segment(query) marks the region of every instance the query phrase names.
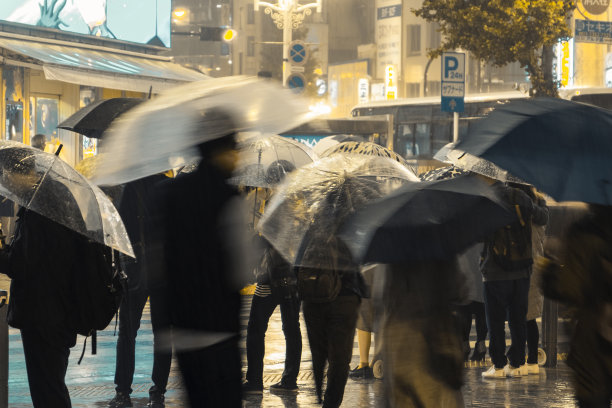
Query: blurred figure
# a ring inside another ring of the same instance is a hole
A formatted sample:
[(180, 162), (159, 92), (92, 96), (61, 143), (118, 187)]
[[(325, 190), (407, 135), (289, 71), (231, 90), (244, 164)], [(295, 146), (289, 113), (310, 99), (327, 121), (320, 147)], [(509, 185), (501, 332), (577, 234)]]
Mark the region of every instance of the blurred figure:
[(571, 341), (567, 364), (573, 369), (575, 393), (580, 408), (609, 408), (612, 401), (612, 219), (612, 207), (591, 204), (587, 215), (568, 228), (562, 241), (552, 245), (547, 244), (546, 257), (540, 258), (538, 265), (542, 272), (542, 288), (546, 297), (562, 302), (570, 308), (576, 323)]
[[(539, 268), (533, 268), (528, 296), (527, 323), (527, 368), (529, 374), (539, 374), (538, 358), (539, 350), (539, 330), (536, 319), (542, 316), (543, 306), (543, 296), (541, 292), (541, 276)], [(544, 255), (544, 246), (546, 225), (533, 225), (532, 231), (533, 256), (535, 260)], [(546, 205), (544, 198), (536, 192), (536, 198), (540, 206)]]
[(169, 318), (166, 305), (159, 303), (165, 301), (164, 288), (159, 275), (161, 243), (155, 242), (156, 233), (153, 228), (159, 228), (155, 211), (158, 184), (167, 178), (163, 175), (159, 174), (133, 181), (125, 185), (118, 207), (137, 259), (121, 257), (121, 265), (128, 278), (128, 289), (123, 298), (120, 306), (115, 377), (116, 395), (109, 403), (109, 407), (116, 408), (131, 407), (131, 388), (135, 367), (135, 344), (142, 314), (148, 298), (150, 299), (151, 321), (154, 339), (154, 355), (152, 377), (153, 385), (149, 391), (149, 407), (158, 408), (164, 407), (165, 393), (171, 365), (171, 351), (163, 350), (159, 336), (160, 330), (169, 328)]
[[(548, 208), (540, 202), (535, 202), (535, 196), (532, 187), (512, 183), (507, 186), (497, 183), (498, 188), (503, 189), (503, 195), (508, 205), (515, 209), (518, 221), (497, 230), (485, 243), (481, 265), (481, 269), (484, 279), (484, 289), (485, 307), (490, 338), (489, 353), (494, 364), (481, 375), (485, 378), (500, 378), (521, 376), (529, 374), (525, 365), (526, 320), (530, 279), (533, 261), (532, 242), (532, 224), (546, 225), (548, 218)], [(508, 358), (506, 355), (505, 325), (507, 316), (512, 342)]]
[[(355, 264), (355, 270), (338, 271), (341, 280), (332, 292), (336, 293), (326, 300), (310, 298), (300, 285), (300, 295), (303, 299), (303, 314), (307, 329), (313, 364), (313, 373), (317, 397), (324, 408), (337, 408), (341, 405), (350, 368), (357, 317), (361, 298), (366, 297), (367, 292), (363, 278)], [(324, 272), (311, 268), (298, 268), (298, 282), (305, 276), (319, 276)], [(327, 387), (323, 394), (323, 384), (324, 372), (326, 363), (328, 364), (327, 375)], [(332, 268), (335, 263), (333, 259), (322, 259), (322, 265)], [(339, 244), (336, 249), (340, 251), (349, 251), (346, 247)]]
[(384, 382), (387, 407), (434, 407), (457, 408), (464, 406), (461, 391), (463, 366), (460, 336), (452, 312), (452, 303), (460, 303), (465, 297), (465, 290), (461, 275), (457, 271), (456, 260), (450, 261), (423, 261), (389, 265), (385, 274), (376, 278), (383, 287), (375, 290), (377, 303), (383, 306), (381, 326), (383, 342)]
[[(464, 361), (484, 361), (486, 354), (486, 346), (485, 342), (487, 334), (487, 329), (482, 278), (479, 265), (483, 244), (476, 244), (467, 250), (458, 257), (459, 270), (465, 278), (467, 291), (467, 303), (457, 306), (457, 312), (461, 329)], [(472, 314), (474, 317), (477, 337), (475, 346), (471, 356), (469, 355), (471, 350), (469, 340), (472, 324)]]
[[(1, 272), (11, 277), (10, 300), (7, 319), (10, 326), (20, 329), (32, 402), (34, 407), (71, 407), (69, 392), (65, 384), (65, 378), (70, 350), (76, 343), (77, 332), (72, 317), (76, 307), (74, 283), (74, 276), (79, 273), (84, 262), (82, 256), (87, 239), (50, 219), (20, 207), (13, 242), (2, 253)], [(22, 159), (18, 168), (2, 169), (3, 184), (10, 185), (12, 190), (29, 189), (37, 179), (34, 158), (26, 153)], [(67, 189), (64, 185), (50, 181), (41, 185), (40, 191), (46, 188)], [(71, 198), (60, 204), (66, 208), (78, 206), (67, 190), (65, 197)], [(83, 219), (74, 221), (84, 223)]]
[(233, 230), (236, 225), (246, 226), (245, 219), (236, 224), (236, 207), (241, 199), (235, 189), (226, 182), (234, 170), (237, 158), (236, 143), (234, 136), (236, 125), (225, 113), (217, 111), (209, 111), (202, 115), (200, 128), (196, 131), (217, 134), (219, 138), (199, 145), (202, 160), (195, 172), (179, 176), (165, 186), (163, 197), (163, 228), (165, 241), (165, 270), (168, 287), (168, 304), (171, 314), (173, 344), (191, 407), (241, 407), (241, 362), (238, 344), (240, 331), (240, 290), (242, 283), (237, 278), (234, 262), (243, 256), (234, 251), (234, 238), (246, 235)]
[(247, 394), (261, 394), (263, 390), (263, 361), (265, 353), (265, 335), (269, 320), (276, 307), (280, 306), (283, 332), (285, 336), (286, 351), (284, 371), (280, 382), (271, 386), (269, 390), (279, 392), (298, 392), (297, 379), (300, 367), (302, 343), (299, 319), (300, 303), (297, 291), (297, 282), (293, 268), (273, 247), (269, 246), (265, 251), (260, 265), (256, 270), (257, 286), (252, 300), (247, 332), (246, 344), (248, 368), (246, 374), (246, 381), (243, 385), (243, 392)]
[(31, 140), (31, 146), (40, 150), (45, 151), (46, 143), (46, 135), (44, 134), (39, 133), (39, 134), (34, 135)]
[[(370, 296), (361, 300), (358, 317), (356, 325), (356, 330), (360, 361), (357, 367), (349, 372), (350, 379), (370, 379), (374, 378), (373, 367), (375, 360), (370, 365), (370, 351), (372, 335), (375, 331), (374, 326), (375, 325), (374, 318), (375, 315), (373, 302)], [(361, 271), (366, 285), (368, 294), (370, 294), (374, 282), (375, 276), (380, 270), (384, 270), (383, 266), (376, 264), (364, 266)], [(376, 353), (373, 359), (377, 358)], [(380, 344), (376, 344), (377, 349)]]

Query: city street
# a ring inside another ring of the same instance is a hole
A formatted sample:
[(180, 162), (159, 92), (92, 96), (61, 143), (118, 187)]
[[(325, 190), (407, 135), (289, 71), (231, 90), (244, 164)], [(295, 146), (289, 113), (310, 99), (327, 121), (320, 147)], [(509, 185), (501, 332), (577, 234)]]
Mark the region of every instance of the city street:
[[(466, 368), (466, 381), (463, 390), (466, 407), (561, 407), (573, 407), (569, 370), (561, 360), (557, 369), (542, 369), (541, 374), (515, 379), (491, 380), (483, 381), (480, 374), (486, 366), (475, 366)], [(114, 395), (115, 325), (114, 320), (106, 330), (98, 334), (98, 355), (92, 355), (89, 340), (82, 365), (76, 365), (83, 348), (83, 337), (79, 339), (71, 352), (69, 368), (66, 380), (74, 407), (104, 407)], [(278, 308), (271, 318), (267, 336), (263, 396), (248, 396), (243, 407), (317, 407), (311, 371), (311, 360), (305, 327), (302, 320), (303, 349), (301, 371), (298, 380), (300, 390), (297, 395), (285, 396), (271, 394), (268, 390), (269, 385), (278, 382), (283, 369), (284, 355), (284, 339), (281, 327), (280, 314)], [(134, 381), (132, 399), (135, 407), (145, 407), (148, 401), (148, 392), (152, 362), (152, 338), (149, 309), (147, 305), (137, 340), (137, 364)], [(9, 406), (19, 408), (31, 406), (19, 331), (10, 328), (10, 341)], [(349, 378), (345, 392), (343, 407), (380, 407), (383, 403), (383, 384), (381, 380), (354, 381)], [(180, 377), (177, 367), (173, 363), (166, 400), (168, 407), (184, 407)], [(244, 296), (242, 315), (243, 338), (246, 333), (250, 301), (250, 296)], [(358, 363), (358, 349), (355, 341), (352, 367)], [(244, 339), (241, 344), (244, 353)], [(245, 360), (243, 369), (247, 369)]]

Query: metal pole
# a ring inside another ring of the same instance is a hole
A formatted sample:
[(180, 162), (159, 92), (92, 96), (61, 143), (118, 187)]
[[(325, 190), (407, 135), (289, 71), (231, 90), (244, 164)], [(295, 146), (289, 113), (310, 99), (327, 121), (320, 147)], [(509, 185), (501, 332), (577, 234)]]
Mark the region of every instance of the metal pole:
[(459, 131), (459, 113), (457, 112), (453, 112), (453, 142), (457, 143), (456, 142), (458, 141)]
[(287, 81), (290, 74), (291, 67), (289, 57), (289, 49), (292, 39), (292, 21), (293, 7), (288, 8), (290, 9), (284, 10), (283, 33), (283, 64), (282, 68), (283, 74), (283, 86), (288, 86)]
[(549, 367), (553, 368), (557, 366), (557, 341), (558, 319), (558, 304), (550, 299), (545, 298), (543, 304), (542, 327), (542, 346), (546, 354), (546, 360), (545, 367)]

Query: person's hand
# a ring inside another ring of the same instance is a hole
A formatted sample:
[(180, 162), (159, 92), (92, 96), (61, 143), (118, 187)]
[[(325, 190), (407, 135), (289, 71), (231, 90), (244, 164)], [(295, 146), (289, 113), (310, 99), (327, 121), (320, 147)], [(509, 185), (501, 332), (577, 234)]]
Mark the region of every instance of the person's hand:
[(518, 205), (522, 208), (527, 210), (529, 212), (533, 211), (534, 203), (531, 197), (526, 193), (520, 189), (516, 188), (509, 187), (507, 191), (507, 197), (510, 203), (514, 205)]
[(59, 0), (49, 0), (50, 4), (49, 5), (48, 0), (44, 0), (44, 3), (39, 5), (41, 14), (37, 25), (40, 26), (59, 29), (61, 25), (66, 25), (59, 17), (60, 13), (66, 5), (67, 0), (63, 0), (62, 2), (58, 4)]

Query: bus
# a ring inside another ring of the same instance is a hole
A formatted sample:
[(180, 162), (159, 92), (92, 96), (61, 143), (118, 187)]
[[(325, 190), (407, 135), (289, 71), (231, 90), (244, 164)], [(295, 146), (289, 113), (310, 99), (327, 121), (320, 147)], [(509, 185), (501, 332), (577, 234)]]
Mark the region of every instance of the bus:
[[(433, 159), (434, 153), (453, 140), (453, 114), (448, 112), (442, 112), (440, 106), (440, 97), (410, 98), (385, 101), (376, 101), (357, 105), (351, 112), (351, 116), (355, 118), (373, 116), (387, 115), (391, 118), (393, 133), (393, 137), (387, 138), (386, 147), (398, 153), (421, 171), (426, 171), (431, 168), (437, 167), (441, 164)], [(459, 139), (467, 133), (471, 124), (476, 120), (483, 117), (496, 107), (513, 99), (528, 98), (526, 94), (516, 91), (490, 94), (466, 95), (464, 102), (465, 107), (464, 112), (459, 113)]]
[[(410, 98), (385, 101), (376, 101), (357, 105), (351, 112), (352, 118), (363, 118), (373, 116), (386, 115), (391, 118), (391, 133), (392, 137), (388, 137), (385, 146), (399, 154), (411, 163), (420, 173), (440, 166), (441, 163), (433, 158), (436, 152), (453, 140), (453, 114), (448, 112), (442, 112), (440, 106), (441, 97), (437, 96), (424, 98)], [(497, 107), (515, 99), (528, 98), (527, 94), (518, 91), (467, 95), (464, 100), (465, 110), (459, 114), (459, 138), (465, 135), (473, 122), (485, 116)], [(575, 88), (571, 89), (560, 89), (559, 94), (561, 98), (594, 105), (608, 109), (612, 109), (612, 88)]]

